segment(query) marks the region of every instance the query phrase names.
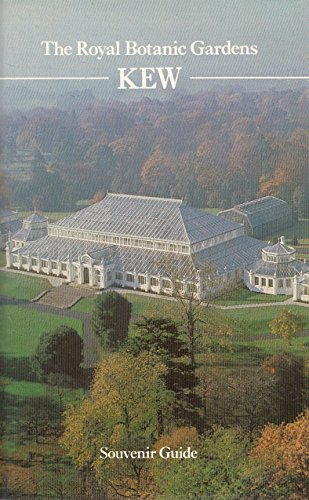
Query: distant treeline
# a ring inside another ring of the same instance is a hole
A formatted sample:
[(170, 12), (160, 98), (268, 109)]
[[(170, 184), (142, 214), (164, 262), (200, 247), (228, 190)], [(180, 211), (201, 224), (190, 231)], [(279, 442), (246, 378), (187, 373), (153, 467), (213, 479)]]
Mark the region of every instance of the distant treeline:
[(29, 151), (34, 155), (32, 180), (19, 181), (16, 176), (6, 180), (3, 203), (31, 209), (33, 205), (44, 210), (73, 209), (77, 200), (99, 198), (97, 193), (116, 192), (183, 198), (186, 203), (199, 207), (226, 207), (264, 195), (275, 195), (286, 200), (297, 208), (300, 216), (308, 214), (308, 96), (308, 90), (299, 90), (252, 92), (225, 90), (181, 96), (165, 101), (146, 99), (136, 102), (98, 102), (72, 111), (55, 108), (37, 108), (27, 112), (13, 111), (1, 118), (0, 129), (2, 134), (1, 163), (8, 166), (16, 160), (16, 152)]

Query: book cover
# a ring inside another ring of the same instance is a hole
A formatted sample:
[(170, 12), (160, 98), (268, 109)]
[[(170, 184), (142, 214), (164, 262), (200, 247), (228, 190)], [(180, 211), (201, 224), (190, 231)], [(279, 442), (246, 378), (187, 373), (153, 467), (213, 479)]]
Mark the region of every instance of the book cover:
[(306, 1), (246, 0), (139, 1), (3, 0), (1, 7), (1, 136), (0, 281), (1, 337), (1, 499), (198, 499), (213, 500), (304, 499), (308, 494), (309, 428), (308, 424), (309, 232), (307, 20)]

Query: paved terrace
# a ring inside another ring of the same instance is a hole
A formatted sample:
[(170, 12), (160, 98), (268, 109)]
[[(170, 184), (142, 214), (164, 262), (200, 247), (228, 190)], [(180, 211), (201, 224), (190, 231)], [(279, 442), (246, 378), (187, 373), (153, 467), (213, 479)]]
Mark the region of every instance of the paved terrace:
[(36, 303), (43, 304), (62, 309), (68, 309), (78, 302), (81, 298), (88, 297), (94, 297), (96, 293), (95, 289), (89, 287), (73, 286), (69, 284), (61, 284), (60, 286), (51, 289), (41, 294), (37, 297), (31, 300)]

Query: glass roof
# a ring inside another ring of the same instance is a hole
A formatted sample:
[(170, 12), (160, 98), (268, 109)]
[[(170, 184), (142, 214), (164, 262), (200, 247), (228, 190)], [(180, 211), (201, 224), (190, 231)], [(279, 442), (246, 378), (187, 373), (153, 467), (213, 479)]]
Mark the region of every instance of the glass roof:
[(197, 209), (185, 206), (181, 200), (157, 198), (130, 195), (108, 194), (102, 201), (75, 213), (55, 223), (54, 226), (61, 228), (91, 230), (107, 234), (148, 238), (156, 240), (174, 241), (184, 243), (192, 243), (205, 240), (241, 227), (238, 223), (231, 222)]

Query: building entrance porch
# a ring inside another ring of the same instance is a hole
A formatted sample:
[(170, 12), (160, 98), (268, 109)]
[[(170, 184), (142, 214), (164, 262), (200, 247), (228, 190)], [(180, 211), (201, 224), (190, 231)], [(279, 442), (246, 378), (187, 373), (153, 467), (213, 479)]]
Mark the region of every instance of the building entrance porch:
[(89, 276), (89, 269), (88, 267), (84, 267), (83, 271), (84, 275), (83, 280), (84, 284), (89, 284), (90, 281)]

